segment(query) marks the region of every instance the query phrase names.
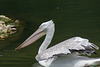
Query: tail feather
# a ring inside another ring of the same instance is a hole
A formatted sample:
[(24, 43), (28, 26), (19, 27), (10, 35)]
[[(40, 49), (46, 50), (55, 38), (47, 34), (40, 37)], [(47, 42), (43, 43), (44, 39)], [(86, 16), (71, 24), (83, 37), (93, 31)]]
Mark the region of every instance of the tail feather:
[(99, 48), (99, 47), (92, 43), (91, 42), (91, 46), (98, 50)]

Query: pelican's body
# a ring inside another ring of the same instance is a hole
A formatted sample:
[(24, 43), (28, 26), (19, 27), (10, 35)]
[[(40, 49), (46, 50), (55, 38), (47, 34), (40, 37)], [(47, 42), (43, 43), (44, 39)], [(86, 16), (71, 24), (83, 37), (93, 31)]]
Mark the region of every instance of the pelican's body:
[[(96, 66), (100, 64), (100, 58), (90, 58), (83, 56), (67, 55), (65, 56), (64, 56), (57, 58), (53, 61), (49, 67), (98, 67), (100, 66)], [(39, 63), (34, 63), (33, 67), (43, 67), (38, 64)]]
[[(27, 39), (18, 47), (15, 49), (20, 49), (30, 44), (35, 41), (41, 37), (46, 34), (45, 40), (44, 41), (41, 45), (39, 49), (38, 54), (36, 57), (36, 60), (43, 66), (49, 67), (54, 60), (55, 59), (60, 56), (72, 55), (70, 56), (74, 57), (73, 56), (76, 58), (77, 58), (79, 54), (84, 54), (91, 55), (91, 53), (95, 53), (95, 50), (92, 48), (99, 49), (97, 46), (92, 43), (90, 43), (88, 39), (86, 39), (79, 37), (74, 37), (69, 39), (57, 44), (57, 45), (54, 46), (47, 49), (47, 48), (51, 41), (54, 34), (55, 28), (55, 26), (52, 20), (50, 20), (50, 21), (42, 23), (37, 31), (34, 33)], [(100, 58), (99, 60), (95, 59), (95, 61), (91, 61), (91, 63), (98, 61), (100, 61)], [(75, 64), (80, 63), (79, 60), (77, 63), (73, 63)], [(89, 64), (87, 62), (82, 66), (85, 66), (85, 64)], [(93, 59), (88, 59), (91, 60)], [(75, 67), (75, 65), (73, 66)], [(71, 60), (71, 57), (70, 58)]]

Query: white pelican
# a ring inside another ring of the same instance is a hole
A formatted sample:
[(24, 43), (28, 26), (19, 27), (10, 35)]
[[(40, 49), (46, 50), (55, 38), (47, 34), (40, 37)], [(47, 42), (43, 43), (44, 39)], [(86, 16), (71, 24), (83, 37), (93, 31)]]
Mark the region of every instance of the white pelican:
[[(56, 45), (51, 47), (47, 49), (47, 48), (51, 41), (54, 34), (55, 29), (55, 25), (52, 20), (49, 21), (45, 22), (41, 24), (36, 32), (34, 33), (19, 46), (14, 50), (20, 49), (27, 46), (32, 43), (39, 39), (41, 37), (46, 34), (45, 40), (43, 42), (40, 47), (38, 51), (38, 55), (36, 56), (36, 60), (43, 66), (48, 67), (53, 65), (53, 63), (52, 62), (56, 60), (53, 59), (55, 59), (62, 56), (65, 57), (66, 57), (67, 62), (66, 60), (66, 62), (63, 61), (64, 59), (64, 58), (61, 59), (63, 59), (62, 61), (65, 63), (66, 63), (66, 66), (65, 67), (69, 65), (70, 67), (74, 66), (72, 67), (82, 67), (88, 65), (94, 64), (96, 62), (100, 61), (100, 59), (99, 58), (95, 59), (91, 58), (92, 59), (85, 57), (85, 58), (82, 56), (77, 56), (81, 54), (91, 55), (91, 53), (92, 53), (96, 54), (94, 49), (92, 48), (99, 49), (99, 47), (98, 47), (94, 44), (89, 42), (89, 40), (84, 38), (78, 37), (74, 37), (66, 40), (60, 43), (56, 44)], [(55, 63), (57, 62), (53, 62)], [(68, 64), (69, 63), (71, 64)]]

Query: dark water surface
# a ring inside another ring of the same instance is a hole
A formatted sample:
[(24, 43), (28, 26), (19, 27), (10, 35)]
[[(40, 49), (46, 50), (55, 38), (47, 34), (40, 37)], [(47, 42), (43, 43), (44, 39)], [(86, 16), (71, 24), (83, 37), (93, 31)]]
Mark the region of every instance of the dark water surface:
[[(19, 45), (28, 37), (35, 31), (42, 22), (50, 20), (53, 19), (56, 26), (56, 28), (55, 35), (50, 46), (54, 45), (64, 40), (75, 36), (79, 36), (85, 38), (87, 38), (92, 42), (100, 47), (100, 1), (98, 0), (0, 0), (0, 13), (1, 15), (5, 15), (14, 19), (17, 19), (23, 22), (22, 24), (24, 27), (24, 29), (20, 31), (20, 30), (15, 34), (3, 41), (0, 41), (0, 67), (33, 67), (34, 64), (37, 64), (37, 62), (35, 59), (35, 57), (37, 53), (38, 49), (44, 38), (44, 37), (27, 47), (17, 51), (13, 50)], [(95, 55), (90, 56), (92, 57), (100, 57), (100, 50), (96, 51), (99, 54)]]

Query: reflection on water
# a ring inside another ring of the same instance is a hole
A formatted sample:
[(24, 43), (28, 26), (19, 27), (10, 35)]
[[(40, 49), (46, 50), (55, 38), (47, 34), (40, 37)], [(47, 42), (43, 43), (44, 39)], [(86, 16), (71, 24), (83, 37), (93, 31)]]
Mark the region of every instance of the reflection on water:
[(39, 64), (39, 63), (35, 63), (31, 66), (34, 67), (44, 67)]

